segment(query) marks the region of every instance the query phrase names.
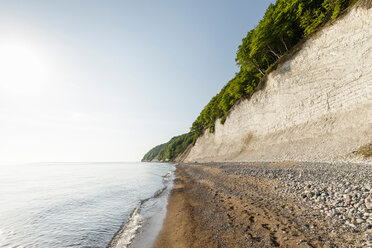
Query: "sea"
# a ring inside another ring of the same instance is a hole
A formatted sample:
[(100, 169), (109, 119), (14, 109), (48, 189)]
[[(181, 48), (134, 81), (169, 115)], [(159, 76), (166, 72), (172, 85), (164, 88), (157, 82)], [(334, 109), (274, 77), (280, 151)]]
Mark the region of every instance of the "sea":
[(35, 247), (40, 248), (87, 247), (150, 247), (160, 230), (165, 217), (167, 201), (173, 183), (174, 163), (138, 163), (116, 162), (114, 163), (41, 163), (10, 165), (0, 165), (0, 247)]

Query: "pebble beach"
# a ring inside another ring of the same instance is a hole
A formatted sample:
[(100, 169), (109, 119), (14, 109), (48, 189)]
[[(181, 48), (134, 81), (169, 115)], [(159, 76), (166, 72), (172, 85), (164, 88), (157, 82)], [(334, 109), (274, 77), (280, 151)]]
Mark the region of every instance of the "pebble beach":
[(156, 242), (154, 247), (372, 247), (372, 167), (368, 164), (333, 163), (285, 162), (268, 163), (264, 161), (255, 163), (199, 163), (189, 164), (181, 163), (177, 165), (176, 176), (174, 187), (169, 200), (167, 216), (162, 230)]

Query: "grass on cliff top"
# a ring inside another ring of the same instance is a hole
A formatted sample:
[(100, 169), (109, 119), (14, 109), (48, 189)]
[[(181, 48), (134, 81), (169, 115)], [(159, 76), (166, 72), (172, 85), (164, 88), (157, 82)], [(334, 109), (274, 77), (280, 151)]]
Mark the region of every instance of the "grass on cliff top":
[(366, 158), (368, 158), (372, 157), (372, 143), (370, 143), (368, 144), (363, 146), (358, 149), (355, 153), (355, 154), (360, 155)]

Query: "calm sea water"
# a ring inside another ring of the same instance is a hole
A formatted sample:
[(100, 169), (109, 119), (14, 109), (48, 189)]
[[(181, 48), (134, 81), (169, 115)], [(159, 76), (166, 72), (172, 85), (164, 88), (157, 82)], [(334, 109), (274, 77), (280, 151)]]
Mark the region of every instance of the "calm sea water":
[[(116, 233), (128, 220), (140, 201), (144, 199), (151, 199), (145, 207), (143, 215), (148, 215), (151, 211), (151, 205), (156, 205), (156, 192), (167, 186), (169, 180), (165, 175), (169, 176), (174, 169), (173, 164), (159, 163), (43, 163), (41, 164), (9, 165), (10, 166), (0, 165), (0, 247), (106, 247)], [(139, 225), (137, 220), (129, 225)]]

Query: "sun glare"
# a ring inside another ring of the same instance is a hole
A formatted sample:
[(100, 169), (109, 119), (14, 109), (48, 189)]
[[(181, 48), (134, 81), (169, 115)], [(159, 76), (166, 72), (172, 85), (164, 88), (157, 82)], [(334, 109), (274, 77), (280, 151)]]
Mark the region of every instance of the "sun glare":
[(42, 53), (38, 48), (26, 43), (18, 42), (10, 42), (6, 43), (0, 43), (0, 90), (7, 94), (16, 95), (33, 95), (42, 92), (46, 85), (49, 73), (47, 61)]

